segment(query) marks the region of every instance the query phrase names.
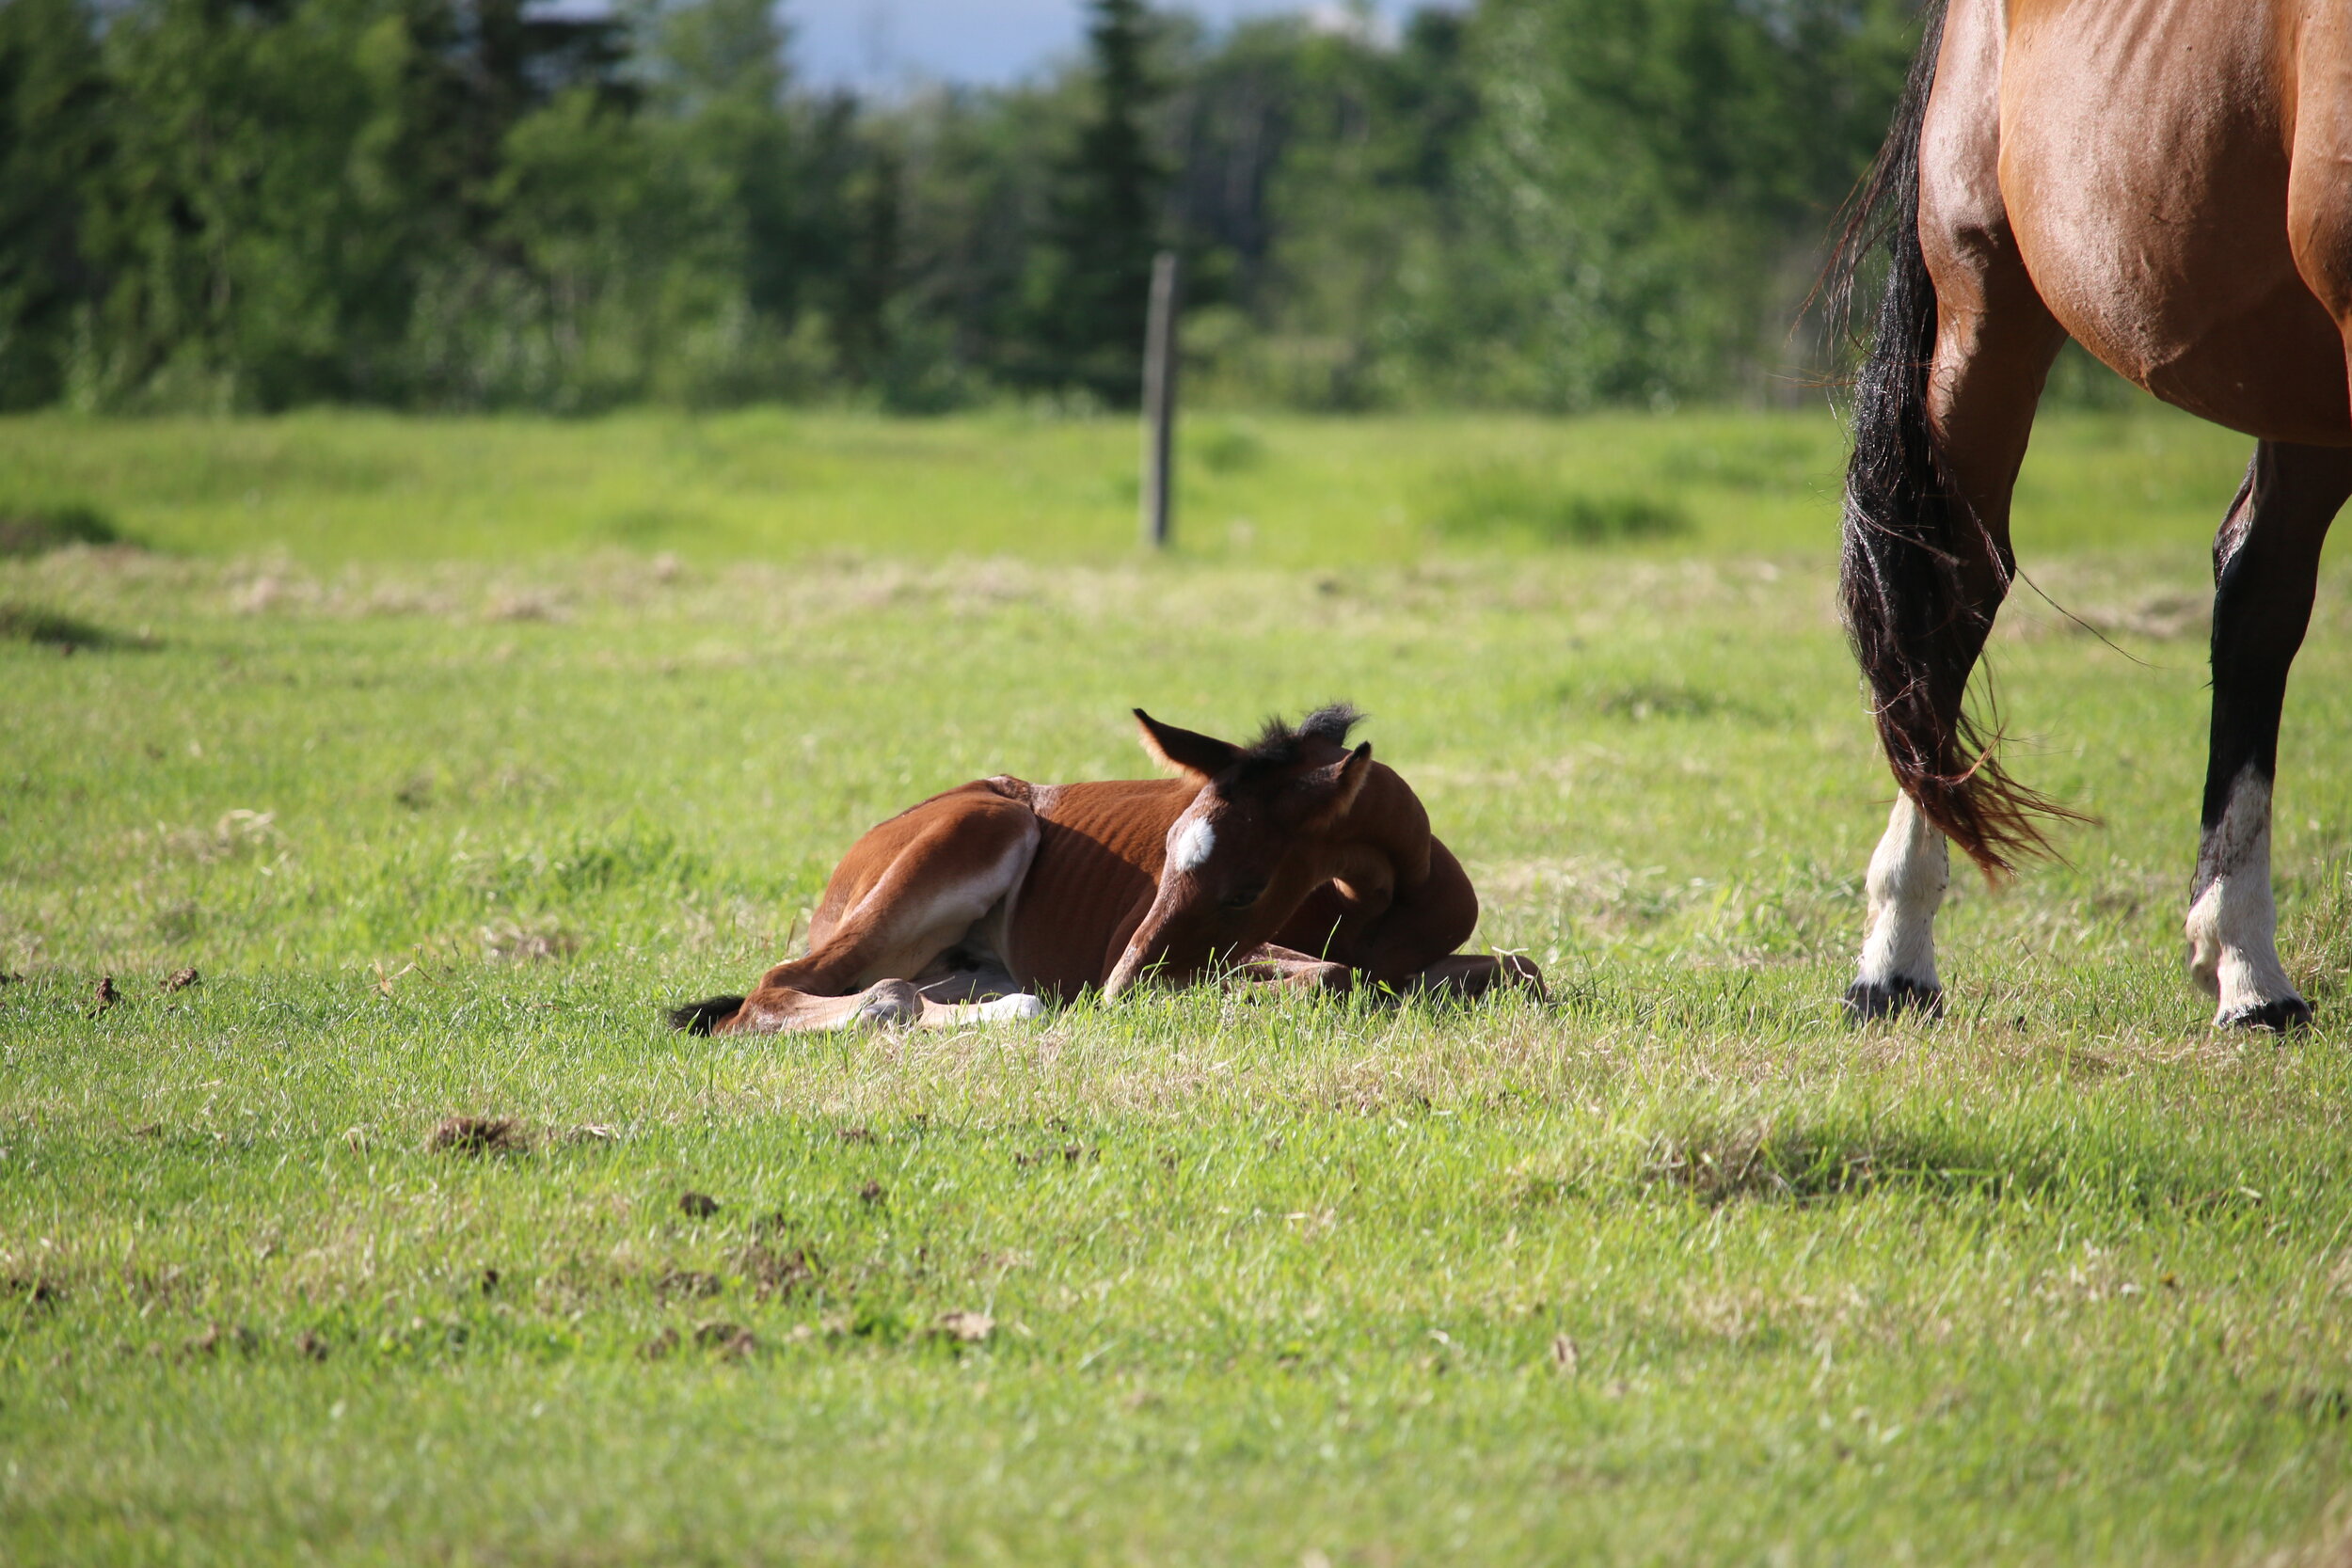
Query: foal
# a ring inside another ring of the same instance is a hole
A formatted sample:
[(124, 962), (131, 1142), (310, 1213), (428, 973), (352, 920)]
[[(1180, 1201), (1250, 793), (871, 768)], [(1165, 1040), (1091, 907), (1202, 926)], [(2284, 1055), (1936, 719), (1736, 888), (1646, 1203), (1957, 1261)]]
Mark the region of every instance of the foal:
[(866, 1022), (939, 1024), (1040, 1015), (1042, 996), (1067, 998), (1090, 986), (1114, 998), (1140, 984), (1184, 985), (1228, 965), (1248, 979), (1342, 991), (1357, 983), (1473, 995), (1502, 982), (1543, 992), (1540, 973), (1522, 958), (1454, 955), (1476, 923), (1477, 897), (1457, 859), (1431, 834), (1425, 810), (1399, 775), (1345, 739), (1360, 716), (1335, 705), (1291, 727), (1277, 719), (1247, 748), (1159, 722), (1136, 709), (1146, 751), (1176, 778), (1041, 785), (1003, 775), (968, 784), (922, 802), (864, 834), (832, 874), (812, 922), (808, 953), (770, 970), (748, 997), (718, 997), (675, 1010), (672, 1025), (696, 1033), (768, 1033), (845, 1027)]

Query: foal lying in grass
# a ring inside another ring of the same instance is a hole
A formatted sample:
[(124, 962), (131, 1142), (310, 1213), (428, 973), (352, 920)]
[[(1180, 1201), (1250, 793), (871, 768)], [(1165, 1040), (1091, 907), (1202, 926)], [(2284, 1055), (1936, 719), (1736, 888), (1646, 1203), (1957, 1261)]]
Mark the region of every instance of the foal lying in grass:
[(1292, 727), (1276, 719), (1247, 747), (1160, 723), (1136, 709), (1146, 750), (1177, 778), (1039, 785), (1005, 775), (971, 783), (924, 801), (864, 834), (833, 873), (813, 920), (808, 954), (771, 969), (748, 997), (717, 997), (675, 1010), (674, 1026), (703, 1033), (768, 1033), (877, 1022), (930, 1024), (1038, 1016), (1043, 997), (1065, 998), (1091, 986), (1112, 998), (1143, 982), (1183, 986), (1220, 969), (1257, 982), (1343, 991), (1359, 983), (1473, 995), (1502, 982), (1542, 992), (1540, 973), (1522, 958), (1455, 955), (1476, 924), (1477, 897), (1457, 859), (1431, 833), (1425, 810), (1401, 777), (1346, 738), (1360, 716), (1335, 705)]

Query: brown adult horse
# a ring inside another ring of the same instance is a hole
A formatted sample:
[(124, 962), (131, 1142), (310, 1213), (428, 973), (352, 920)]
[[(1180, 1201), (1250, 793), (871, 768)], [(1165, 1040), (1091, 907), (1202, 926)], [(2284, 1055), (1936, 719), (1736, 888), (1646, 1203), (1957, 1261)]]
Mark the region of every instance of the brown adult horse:
[(2338, 0), (1955, 0), (1933, 9), (1906, 96), (1848, 235), (1848, 262), (1883, 224), (1892, 264), (1855, 404), (1841, 581), (1846, 618), (1900, 795), (1869, 867), (1867, 938), (1848, 1006), (1864, 1017), (1940, 1005), (1931, 925), (1946, 886), (1947, 836), (1991, 875), (2046, 847), (2038, 819), (2057, 809), (2006, 776), (1963, 709), (1963, 692), (2012, 575), (2010, 502), (2045, 374), (2067, 336), (2163, 400), (2257, 438), (2251, 467), (2214, 541), (2213, 706), (2201, 848), (2186, 922), (2191, 976), (2217, 998), (2216, 1023), (2284, 1029), (2312, 1016), (2278, 959), (2269, 865), (2270, 800), (2285, 682), (2310, 617), (2323, 537), (2352, 486), (2346, 333), (2352, 325), (2352, 8)]
[(1477, 897), (1457, 859), (1431, 833), (1424, 808), (1398, 774), (1345, 740), (1359, 716), (1341, 705), (1315, 711), (1295, 728), (1275, 721), (1247, 748), (1161, 723), (1136, 709), (1146, 750), (1177, 778), (1044, 785), (1003, 776), (974, 782), (924, 801), (864, 834), (832, 874), (812, 922), (808, 954), (771, 969), (748, 997), (719, 997), (676, 1010), (673, 1025), (702, 1033), (769, 1033), (880, 1022), (944, 1023), (1039, 1015), (1041, 994), (1065, 998), (1092, 986), (1112, 998), (1140, 983), (1184, 984), (1227, 965), (1249, 979), (1343, 990), (1359, 979), (1398, 990), (1435, 989), (1472, 995), (1501, 981), (1541, 990), (1540, 974), (1523, 959), (1453, 956), (1477, 921)]

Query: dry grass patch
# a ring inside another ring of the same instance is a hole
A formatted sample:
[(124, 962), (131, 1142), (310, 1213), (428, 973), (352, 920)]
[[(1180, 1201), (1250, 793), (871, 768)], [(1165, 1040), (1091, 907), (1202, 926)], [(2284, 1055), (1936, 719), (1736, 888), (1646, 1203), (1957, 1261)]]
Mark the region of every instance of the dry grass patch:
[(529, 1153), (532, 1147), (530, 1136), (517, 1119), (453, 1115), (441, 1121), (430, 1135), (426, 1147), (435, 1152), (472, 1156), (504, 1156)]

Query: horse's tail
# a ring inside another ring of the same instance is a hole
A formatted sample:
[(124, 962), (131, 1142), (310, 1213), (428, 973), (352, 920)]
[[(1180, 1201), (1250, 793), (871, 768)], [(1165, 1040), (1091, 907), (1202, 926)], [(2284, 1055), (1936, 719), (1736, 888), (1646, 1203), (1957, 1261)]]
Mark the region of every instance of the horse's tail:
[(1840, 587), (1845, 626), (1868, 687), (1881, 742), (1898, 783), (1932, 822), (1990, 875), (2009, 870), (2015, 858), (2050, 852), (2037, 817), (2066, 814), (2010, 778), (1992, 754), (1998, 729), (1990, 733), (1964, 710), (1966, 680), (1990, 628), (1990, 611), (1963, 593), (1961, 562), (1991, 560), (2005, 582), (2012, 564), (1946, 477), (1928, 420), (1929, 372), (1936, 349), (1937, 300), (1918, 235), (1919, 152), (1943, 24), (1943, 7), (1930, 6), (1925, 36), (1885, 142), (1850, 209), (1829, 283), (1833, 309), (1843, 314), (1862, 259), (1883, 237), (1888, 263), (1871, 345), (1854, 382), (1851, 453), (1847, 478)]
[(667, 1022), (672, 1029), (690, 1034), (707, 1036), (712, 1033), (714, 1024), (733, 1016), (742, 1008), (745, 998), (741, 996), (720, 996), (687, 1005), (671, 1010), (667, 1015)]

